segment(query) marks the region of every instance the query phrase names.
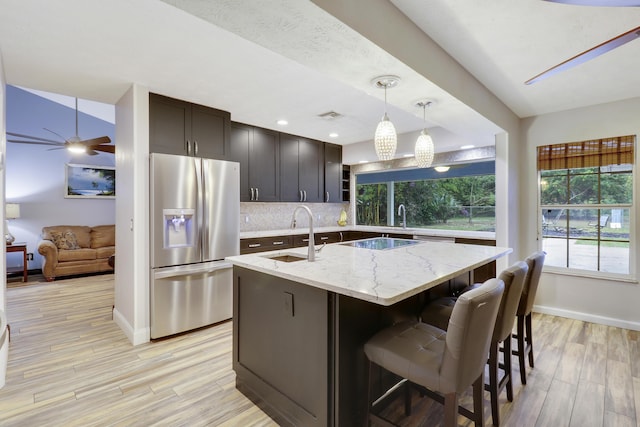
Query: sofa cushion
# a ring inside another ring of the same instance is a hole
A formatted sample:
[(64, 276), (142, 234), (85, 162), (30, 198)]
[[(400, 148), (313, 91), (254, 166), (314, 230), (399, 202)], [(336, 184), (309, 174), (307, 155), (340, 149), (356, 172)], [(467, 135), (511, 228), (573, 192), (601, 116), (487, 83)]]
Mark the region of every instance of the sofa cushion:
[(81, 248), (76, 250), (70, 250), (60, 251), (58, 257), (59, 262), (71, 261), (88, 260), (95, 260), (97, 255), (96, 250), (88, 248)]
[(58, 249), (73, 250), (80, 248), (75, 235), (72, 231), (68, 230), (63, 232), (61, 231), (51, 231), (50, 234), (51, 239)]
[(51, 237), (51, 232), (60, 232), (71, 231), (75, 235), (78, 245), (82, 248), (89, 248), (91, 243), (90, 234), (91, 227), (85, 226), (60, 225), (56, 226), (47, 226), (42, 229), (43, 233), (42, 235), (43, 239), (54, 241)]
[(98, 248), (111, 246), (115, 246), (115, 225), (101, 225), (92, 227), (90, 235), (91, 237), (91, 248)]
[(108, 247), (97, 248), (95, 249), (96, 253), (96, 258), (99, 259), (107, 259), (111, 256), (115, 254), (115, 246), (106, 246)]

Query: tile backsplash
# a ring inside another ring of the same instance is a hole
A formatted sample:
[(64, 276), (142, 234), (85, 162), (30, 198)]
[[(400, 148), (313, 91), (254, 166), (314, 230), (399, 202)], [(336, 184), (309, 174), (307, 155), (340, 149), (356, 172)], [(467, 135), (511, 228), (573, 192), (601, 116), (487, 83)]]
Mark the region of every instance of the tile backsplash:
[[(277, 230), (286, 229), (290, 228), (293, 212), (301, 203), (279, 203), (240, 202), (240, 232), (254, 231)], [(302, 203), (307, 206), (309, 207), (313, 215), (314, 227), (323, 227), (336, 226), (342, 210), (346, 212), (348, 217), (347, 221), (351, 226), (352, 220), (350, 212), (349, 203)], [(298, 227), (308, 227), (308, 216), (302, 212), (298, 212), (296, 219)]]

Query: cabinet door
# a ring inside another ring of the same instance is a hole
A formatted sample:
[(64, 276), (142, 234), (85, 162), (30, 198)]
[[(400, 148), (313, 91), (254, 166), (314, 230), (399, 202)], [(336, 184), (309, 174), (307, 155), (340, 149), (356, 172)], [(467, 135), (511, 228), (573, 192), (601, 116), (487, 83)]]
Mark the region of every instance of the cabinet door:
[(325, 202), (338, 203), (342, 202), (342, 147), (334, 144), (324, 143), (324, 188), (325, 192), (324, 199)]
[(281, 134), (280, 137), (280, 200), (284, 202), (301, 202), (302, 198), (300, 190), (298, 178), (299, 174), (298, 164), (299, 152), (299, 138), (291, 135)]
[(249, 154), (250, 140), (252, 132), (252, 127), (238, 123), (232, 123), (230, 127), (230, 143), (229, 156), (230, 160), (235, 161), (240, 163), (240, 201), (245, 202), (251, 201), (251, 190), (249, 182)]
[(323, 142), (301, 138), (299, 139), (298, 154), (298, 181), (299, 189), (303, 191), (304, 195), (304, 201), (309, 202), (323, 202), (325, 198), (324, 193), (324, 169), (323, 165), (324, 161)]
[(191, 155), (201, 157), (225, 160), (229, 158), (229, 124), (230, 120), (229, 113), (220, 110), (193, 104), (191, 114), (191, 131), (190, 142), (192, 145)]
[(149, 151), (153, 152), (183, 155), (187, 154), (187, 141), (191, 125), (191, 108), (189, 103), (154, 94), (150, 94), (149, 99)]
[(249, 157), (249, 186), (255, 189), (257, 201), (271, 202), (279, 200), (280, 193), (279, 182), (279, 136), (277, 132), (259, 128), (253, 128), (250, 142)]

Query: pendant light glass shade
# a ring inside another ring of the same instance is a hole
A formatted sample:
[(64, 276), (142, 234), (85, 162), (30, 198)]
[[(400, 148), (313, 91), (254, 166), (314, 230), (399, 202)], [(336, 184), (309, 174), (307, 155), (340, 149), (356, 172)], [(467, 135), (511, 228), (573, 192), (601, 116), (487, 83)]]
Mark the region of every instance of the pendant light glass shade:
[(415, 147), (415, 158), (418, 166), (422, 168), (430, 167), (433, 161), (434, 155), (434, 146), (433, 141), (431, 137), (425, 129), (423, 129), (416, 142)]
[(374, 143), (375, 149), (378, 159), (382, 161), (393, 159), (397, 148), (397, 136), (395, 128), (385, 112), (384, 116), (377, 126), (374, 137)]
[(432, 105), (432, 101), (423, 100), (425, 101), (419, 101), (416, 105), (423, 108), (423, 119), (424, 127), (415, 144), (415, 157), (417, 165), (422, 168), (430, 167), (434, 158), (434, 144), (432, 139), (426, 129), (426, 108)]
[(392, 160), (394, 158), (397, 146), (397, 135), (395, 127), (389, 119), (386, 111), (387, 101), (386, 93), (387, 89), (395, 87), (399, 82), (399, 77), (388, 75), (386, 76), (381, 76), (373, 79), (372, 83), (375, 87), (384, 89), (385, 111), (384, 116), (377, 126), (374, 136), (374, 145), (377, 156), (380, 161)]

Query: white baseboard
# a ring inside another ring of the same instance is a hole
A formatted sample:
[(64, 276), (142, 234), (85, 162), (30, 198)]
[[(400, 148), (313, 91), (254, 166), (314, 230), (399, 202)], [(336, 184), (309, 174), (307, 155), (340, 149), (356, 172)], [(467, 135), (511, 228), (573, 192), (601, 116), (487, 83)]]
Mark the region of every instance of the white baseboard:
[(627, 329), (631, 330), (640, 331), (640, 323), (602, 316), (587, 313), (568, 310), (545, 306), (534, 305), (533, 310), (535, 312), (584, 321)]
[(123, 317), (115, 307), (113, 310), (113, 318), (115, 322), (123, 331), (133, 346), (149, 342), (150, 340), (150, 328), (144, 328), (139, 330), (135, 330), (129, 323), (124, 316)]

